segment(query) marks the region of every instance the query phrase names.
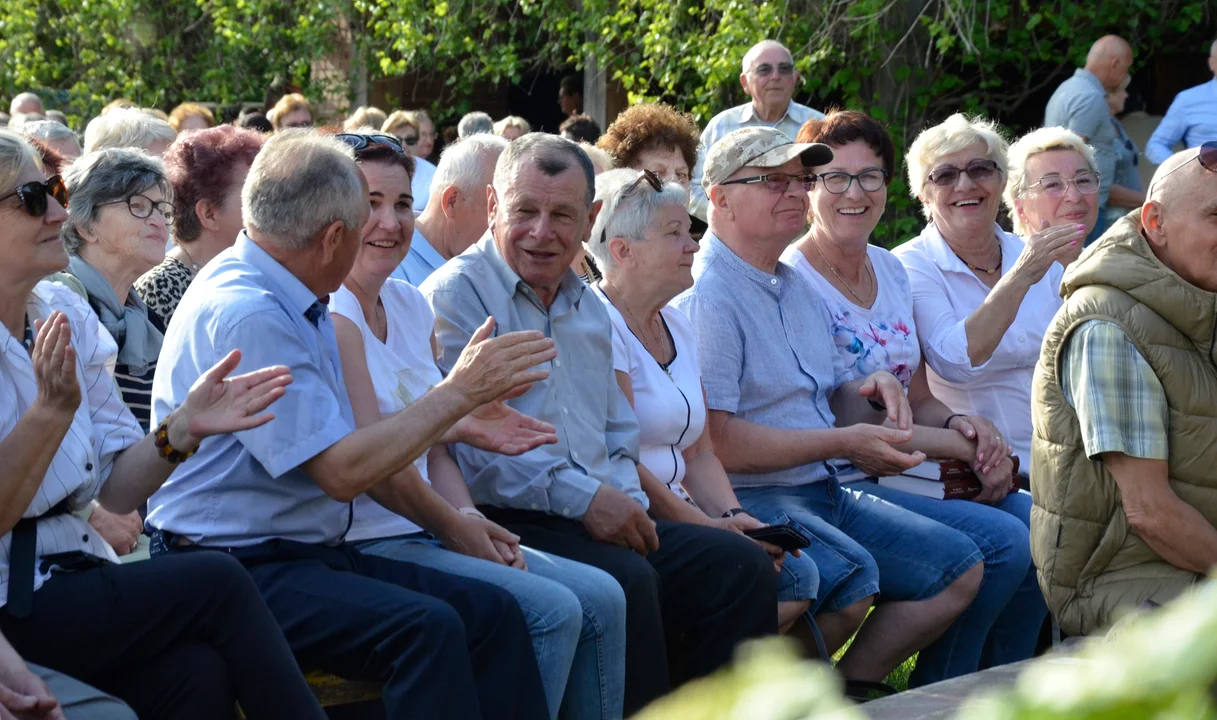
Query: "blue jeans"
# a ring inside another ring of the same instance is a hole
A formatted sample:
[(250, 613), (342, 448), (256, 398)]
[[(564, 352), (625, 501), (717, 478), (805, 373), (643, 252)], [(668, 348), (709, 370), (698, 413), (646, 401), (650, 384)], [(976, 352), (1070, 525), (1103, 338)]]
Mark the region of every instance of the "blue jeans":
[(969, 607), (935, 642), (921, 651), (909, 685), (915, 687), (971, 673), (985, 667), (1019, 661), (1033, 656), (1041, 626), (1047, 613), (1031, 559), (1029, 543), (1029, 519), (1032, 497), (1025, 493), (1012, 493), (995, 506), (959, 500), (943, 501), (884, 487), (873, 481), (863, 481), (850, 486), (965, 533), (980, 549), (984, 556), (984, 574), (980, 589)]
[(623, 715), (625, 639), (625, 595), (613, 577), (597, 568), (524, 547), (530, 571), (523, 571), (446, 550), (428, 533), (355, 542), (360, 552), (411, 563), (487, 582), (505, 589), (515, 597), (524, 614), (540, 668), (551, 717), (557, 719), (559, 707), (568, 720), (619, 718)]
[(842, 487), (834, 478), (820, 482), (799, 486), (736, 487), (736, 492), (744, 508), (756, 518), (771, 524), (794, 523), (814, 539), (810, 548), (804, 550), (819, 571), (819, 592), (811, 612), (836, 612), (877, 593), (883, 601), (925, 600), (938, 594), (983, 558), (980, 550), (966, 534), (857, 490)]

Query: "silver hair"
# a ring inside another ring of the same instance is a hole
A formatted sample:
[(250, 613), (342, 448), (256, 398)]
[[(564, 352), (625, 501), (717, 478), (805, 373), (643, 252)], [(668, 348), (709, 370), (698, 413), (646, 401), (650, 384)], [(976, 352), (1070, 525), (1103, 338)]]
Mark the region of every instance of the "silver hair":
[[(607, 240), (620, 237), (630, 241), (644, 241), (655, 212), (668, 205), (687, 207), (688, 193), (677, 183), (665, 183), (661, 192), (655, 192), (645, 179), (634, 185), (641, 175), (640, 171), (632, 169), (617, 169), (605, 172), (596, 178), (596, 199), (603, 203), (586, 245), (587, 249), (602, 272), (607, 273), (616, 267)], [(635, 188), (628, 195), (624, 193), (632, 184)]]
[(70, 139), (79, 143), (77, 136), (71, 129), (58, 122), (50, 120), (40, 120), (42, 121), (26, 122), (19, 128), (19, 132), (26, 137), (52, 143)]
[(1029, 228), (1025, 227), (1014, 205), (1016, 199), (1022, 198), (1028, 190), (1028, 181), (1026, 167), (1031, 158), (1044, 152), (1052, 151), (1071, 150), (1077, 152), (1085, 161), (1090, 171), (1097, 171), (1097, 163), (1094, 150), (1078, 135), (1072, 131), (1061, 127), (1046, 127), (1032, 131), (1016, 141), (1008, 150), (1009, 175), (1003, 197), (1012, 218), (1014, 234), (1027, 237), (1038, 228)]
[(981, 117), (970, 118), (961, 113), (956, 113), (947, 118), (944, 122), (922, 131), (913, 142), (906, 153), (910, 195), (922, 201), (924, 217), (932, 219), (931, 210), (922, 192), (935, 163), (944, 156), (963, 151), (978, 143), (985, 145), (985, 157), (998, 165), (1004, 178), (1008, 173), (1008, 143), (995, 123)]
[(71, 198), (67, 211), (67, 218), (61, 226), (61, 236), (68, 253), (78, 254), (85, 241), (82, 232), (88, 232), (97, 219), (101, 205), (126, 199), (155, 187), (162, 191), (165, 201), (172, 202), (172, 188), (168, 180), (161, 160), (136, 149), (126, 148), (106, 148), (80, 157), (64, 171), (63, 178)]
[(37, 101), (40, 107), (42, 106), (42, 100), (36, 93), (30, 92), (24, 92), (15, 96), (10, 103), (10, 115), (14, 115), (18, 114), (18, 108), (27, 101)]
[(26, 126), (46, 121), (46, 116), (40, 113), (17, 113), (11, 117), (8, 126), (9, 128), (20, 132)]
[(751, 65), (759, 54), (765, 50), (772, 48), (779, 48), (787, 52), (791, 57), (793, 62), (793, 56), (787, 48), (779, 42), (771, 39), (766, 39), (756, 44), (749, 49), (741, 61), (741, 74), (747, 74), (751, 69)]
[(519, 128), (524, 135), (531, 132), (531, 126), (527, 120), (521, 117), (513, 115), (508, 115), (495, 122), (493, 126), (493, 133), (502, 136), (508, 127), (513, 127)]
[(592, 162), (586, 153), (574, 142), (561, 137), (544, 133), (531, 133), (509, 143), (497, 161), (492, 183), (500, 199), (505, 196), (518, 171), (518, 166), (529, 159), (547, 176), (557, 175), (571, 167), (572, 162), (583, 172), (586, 182), (586, 203), (589, 210), (595, 201), (595, 174)]
[(458, 137), (462, 141), (477, 134), (484, 133), (492, 133), (494, 125), (493, 119), (485, 112), (476, 111), (467, 114), (462, 117), (458, 124)]
[(121, 147), (146, 149), (158, 141), (173, 142), (177, 136), (177, 131), (167, 122), (139, 108), (117, 108), (105, 114), (94, 118), (87, 124), (84, 136), (84, 150), (86, 154), (100, 149)]
[(253, 162), (242, 190), (243, 219), (248, 227), (285, 249), (298, 250), (305, 249), (317, 235), (335, 221), (341, 221), (348, 230), (362, 226), (368, 207), (367, 192), (350, 146), (332, 137), (302, 130), (280, 132), (267, 141)]
[(464, 194), (481, 190), (484, 194), (485, 189), (482, 185), (487, 161), (491, 162), (492, 169), (500, 154), (511, 144), (505, 138), (492, 134), (482, 133), (448, 146), (444, 148), (431, 183), (431, 196), (440, 197), (446, 188), (455, 186)]

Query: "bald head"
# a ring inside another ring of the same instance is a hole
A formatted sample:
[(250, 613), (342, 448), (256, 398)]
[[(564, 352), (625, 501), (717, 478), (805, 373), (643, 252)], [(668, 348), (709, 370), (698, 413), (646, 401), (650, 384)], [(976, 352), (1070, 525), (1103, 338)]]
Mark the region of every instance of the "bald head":
[(745, 55), (742, 61), (741, 72), (746, 74), (753, 66), (759, 57), (768, 50), (774, 50), (784, 54), (788, 58), (792, 58), (792, 55), (788, 49), (778, 41), (766, 39), (760, 42), (751, 47)]
[(1174, 154), (1158, 167), (1151, 184), (1147, 199), (1141, 210), (1142, 229), (1154, 253), (1165, 265), (1193, 284), (1212, 292), (1217, 292), (1217, 225), (1211, 220), (1217, 212), (1217, 172), (1205, 168), (1198, 160), (1201, 148), (1193, 148)]
[(1131, 45), (1121, 37), (1114, 35), (1106, 35), (1097, 40), (1091, 47), (1088, 53), (1085, 69), (1095, 75), (1108, 91), (1117, 88), (1131, 66), (1133, 59), (1133, 51)]

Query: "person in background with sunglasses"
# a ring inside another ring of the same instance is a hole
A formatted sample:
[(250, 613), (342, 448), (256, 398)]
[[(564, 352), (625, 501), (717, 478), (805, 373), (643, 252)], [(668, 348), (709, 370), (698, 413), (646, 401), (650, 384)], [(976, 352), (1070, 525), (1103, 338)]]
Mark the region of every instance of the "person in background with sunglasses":
[[(380, 128), (381, 132), (397, 137), (415, 161), (412, 177), (411, 193), (416, 200), (412, 208), (416, 214), (421, 213), (428, 205), (431, 187), (438, 167), (427, 159), (431, 148), (421, 146), (422, 138), (422, 120), (418, 113), (398, 110), (392, 113), (383, 123)], [(431, 131), (433, 140), (434, 133), (433, 127)], [(425, 112), (421, 117), (426, 118)], [(425, 122), (430, 122), (428, 117)]]
[(944, 502), (881, 485), (872, 476), (847, 486), (862, 491), (967, 534), (984, 554), (984, 583), (970, 606), (941, 637), (921, 651), (909, 684), (919, 686), (973, 672), (980, 668), (1022, 660), (1033, 656), (1039, 629), (1047, 613), (1031, 563), (1028, 533), (1031, 497), (1023, 493), (1007, 493), (1011, 485), (1011, 449), (993, 423), (983, 416), (956, 413), (931, 393), (918, 341), (913, 299), (906, 270), (894, 254), (868, 242), (884, 211), (896, 152), (887, 130), (873, 118), (855, 111), (834, 111), (822, 120), (810, 120), (800, 132), (799, 142), (822, 142), (833, 148), (833, 162), (813, 168), (818, 180), (811, 193), (810, 232), (784, 253), (782, 259), (815, 285), (831, 320), (836, 350), (843, 358), (849, 380), (859, 380), (875, 370), (888, 369), (907, 391), (914, 424), (913, 438), (901, 449), (923, 451), (929, 458), (961, 460), (972, 468), (984, 487), (975, 502)]
[[(47, 179), (31, 146), (12, 132), (0, 131), (0, 324), (0, 634), (0, 686), (30, 695), (40, 695), (37, 681), (21, 671), (21, 659), (71, 675), (127, 702), (142, 718), (234, 719), (236, 701), (249, 718), (326, 718), (248, 573), (233, 559), (218, 553), (121, 565), (109, 544), (73, 512), (95, 499), (119, 515), (133, 511), (206, 439), (219, 434), (248, 431), (269, 421), (292, 378), (286, 367), (267, 367), (230, 377), (242, 359), (240, 349), (228, 350), (216, 364), (201, 368), (183, 402), (151, 435), (143, 431), (115, 389), (107, 367), (117, 347), (83, 299), (64, 286), (42, 280), (69, 265), (60, 232), (67, 197), (57, 178)], [(55, 713), (16, 713), (16, 717), (56, 717)], [(0, 697), (0, 708), (13, 698)]]
[[(836, 668), (852, 680), (878, 682), (911, 655), (930, 643), (969, 605), (982, 579), (981, 553), (964, 533), (841, 486), (832, 459), (843, 458), (873, 474), (894, 474), (923, 462), (924, 455), (895, 449), (912, 438), (909, 402), (899, 381), (885, 366), (856, 382), (846, 382), (844, 362), (835, 350), (829, 320), (814, 286), (779, 258), (804, 229), (809, 205), (808, 191), (817, 181), (807, 168), (829, 165), (835, 155), (827, 145), (795, 143), (774, 128), (744, 128), (729, 135), (707, 153), (704, 178), (711, 204), (709, 229), (693, 265), (694, 285), (674, 300), (694, 327), (714, 449), (731, 481), (743, 510), (764, 523), (795, 525), (813, 539), (806, 551), (819, 571), (819, 591), (811, 608), (830, 656), (858, 633)], [(870, 612), (882, 581), (885, 602)], [(898, 426), (881, 427), (871, 422), (885, 416)]]
[(1036, 432), (1032, 450), (1036, 510), (1032, 518), (1032, 551), (1046, 598), (1063, 632), (1076, 635), (1100, 632), (1130, 608), (1165, 604), (1203, 580), (1217, 563), (1217, 449), (1217, 365), (1212, 361), (1217, 330), (1217, 141), (1170, 156), (1156, 171), (1143, 208), (1122, 218), (1065, 273), (1061, 291), (1065, 301), (1047, 331), (1032, 393)]
[(690, 212), (703, 221), (707, 220), (708, 200), (703, 183), (703, 164), (705, 156), (715, 143), (734, 131), (746, 127), (774, 127), (791, 139), (795, 138), (803, 124), (812, 118), (824, 117), (821, 112), (793, 101), (794, 92), (801, 79), (795, 68), (793, 56), (785, 46), (774, 40), (764, 40), (751, 47), (743, 57), (741, 65), (740, 84), (750, 99), (747, 103), (723, 111), (710, 120), (701, 136), (701, 153), (692, 174)]

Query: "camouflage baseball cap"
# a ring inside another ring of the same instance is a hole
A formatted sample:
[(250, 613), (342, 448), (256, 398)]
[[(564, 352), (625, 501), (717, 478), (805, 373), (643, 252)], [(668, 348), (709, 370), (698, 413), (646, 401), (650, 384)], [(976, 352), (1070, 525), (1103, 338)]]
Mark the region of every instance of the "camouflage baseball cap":
[(710, 148), (705, 157), (703, 176), (703, 186), (707, 191), (713, 185), (721, 183), (743, 167), (773, 168), (782, 166), (793, 159), (801, 157), (804, 167), (817, 166), (829, 163), (833, 158), (831, 147), (818, 143), (795, 143), (787, 135), (774, 128), (761, 126), (743, 128), (729, 133)]

